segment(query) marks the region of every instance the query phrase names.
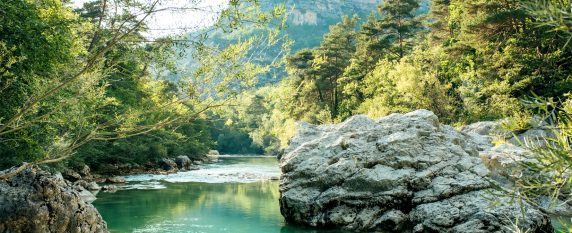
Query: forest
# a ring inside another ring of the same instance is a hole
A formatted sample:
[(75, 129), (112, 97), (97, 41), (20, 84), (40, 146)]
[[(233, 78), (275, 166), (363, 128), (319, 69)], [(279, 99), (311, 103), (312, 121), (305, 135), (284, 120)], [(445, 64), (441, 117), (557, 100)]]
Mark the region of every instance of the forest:
[(571, 231), (572, 147), (572, 0), (218, 0), (0, 0), (0, 201), (0, 231), (49, 232), (40, 227), (91, 232), (182, 232), (197, 229), (213, 232), (318, 232), (322, 229), (386, 232), (550, 232), (555, 229)]
[(534, 115), (543, 114), (541, 109), (534, 105), (538, 100), (566, 102), (571, 89), (572, 15), (569, 1), (451, 1), (437, 0), (429, 2), (430, 10), (425, 14), (418, 14), (419, 1), (405, 1), (387, 1), (365, 19), (350, 15), (343, 17), (340, 22), (330, 27), (319, 46), (300, 50), (285, 58), (286, 77), (277, 84), (263, 87), (240, 95), (238, 100), (243, 103), (231, 114), (233, 122), (250, 134), (255, 143), (264, 147), (267, 153), (277, 153), (288, 144), (288, 139), (295, 134), (295, 122), (303, 121), (315, 124), (340, 123), (352, 115), (363, 114), (376, 118), (397, 112), (404, 113), (419, 109), (427, 109), (436, 113), (444, 123), (460, 126), (475, 122), (511, 118), (510, 131), (524, 130), (529, 127)]
[[(0, 167), (5, 168), (25, 162), (41, 164), (60, 162), (63, 166), (86, 163), (96, 168), (102, 164), (127, 163), (145, 163), (179, 155), (199, 156), (212, 149), (231, 154), (280, 154), (295, 133), (296, 122), (302, 121), (314, 124), (338, 123), (354, 115), (363, 114), (376, 118), (396, 112), (403, 113), (418, 109), (427, 109), (436, 113), (444, 123), (458, 126), (479, 121), (511, 118), (514, 131), (526, 129), (539, 110), (529, 105), (536, 100), (555, 101), (558, 108), (567, 101), (572, 87), (572, 14), (569, 1), (552, 0), (386, 1), (364, 16), (347, 14), (331, 25), (316, 47), (291, 46), (295, 42), (288, 38), (288, 9), (281, 4), (273, 8), (254, 0), (231, 2), (210, 29), (193, 28), (187, 34), (149, 39), (145, 34), (152, 30), (145, 24), (146, 17), (163, 10), (159, 1), (144, 4), (128, 1), (92, 1), (78, 8), (71, 6), (71, 2), (55, 0), (10, 0), (1, 2), (0, 35), (0, 106)], [(113, 4), (134, 10), (111, 11)], [(192, 66), (179, 62), (191, 57)], [(273, 74), (273, 81), (261, 80)], [(429, 9), (420, 10), (424, 3)]]

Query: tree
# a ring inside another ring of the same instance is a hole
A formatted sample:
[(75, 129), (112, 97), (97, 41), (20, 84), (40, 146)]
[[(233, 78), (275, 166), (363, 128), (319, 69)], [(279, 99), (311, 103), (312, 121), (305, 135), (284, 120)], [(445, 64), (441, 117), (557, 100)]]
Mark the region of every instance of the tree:
[(357, 37), (357, 45), (355, 54), (352, 57), (340, 81), (342, 85), (343, 100), (341, 100), (342, 112), (342, 120), (354, 114), (356, 110), (365, 99), (364, 91), (360, 87), (368, 73), (372, 71), (377, 63), (381, 59), (386, 58), (392, 61), (401, 59), (407, 52), (411, 46), (410, 40), (414, 37), (415, 33), (422, 28), (421, 22), (416, 15), (416, 11), (419, 7), (418, 1), (414, 0), (403, 1), (399, 0), (397, 1), (385, 1), (378, 9), (379, 17), (372, 13), (361, 27)]
[(387, 40), (394, 43), (391, 50), (399, 58), (403, 58), (408, 48), (412, 46), (407, 41), (412, 38), (419, 29), (421, 29), (421, 23), (416, 15), (416, 11), (419, 7), (419, 2), (416, 0), (386, 0), (380, 8), (381, 19), (379, 22), (377, 34), (382, 36), (382, 40)]
[(327, 95), (324, 97), (324, 101), (328, 102), (332, 119), (337, 119), (339, 115), (339, 109), (341, 94), (341, 88), (339, 80), (344, 73), (345, 69), (349, 64), (350, 58), (355, 52), (355, 31), (356, 25), (359, 20), (357, 17), (351, 18), (345, 16), (340, 23), (330, 27), (330, 31), (325, 35), (322, 42), (316, 51), (316, 57), (313, 65), (317, 73), (317, 82), (321, 83)]
[(467, 116), (473, 116), (478, 119), (504, 117), (519, 111), (519, 99), (534, 93), (541, 96), (560, 96), (569, 91), (571, 86), (567, 78), (570, 74), (569, 63), (570, 52), (560, 50), (564, 43), (557, 34), (546, 27), (536, 27), (532, 22), (538, 21), (526, 9), (524, 1), (480, 1), (476, 2), (458, 1), (451, 1), (451, 20), (456, 22), (459, 26), (456, 36), (457, 41), (446, 46), (451, 56), (450, 61), (456, 60), (465, 63), (464, 67), (455, 74), (459, 79), (456, 84), (459, 93), (463, 100)]
[(451, 14), (450, 10), (451, 6), (451, 0), (431, 0), (430, 4), (431, 6), (429, 14), (429, 23), (431, 30), (430, 35), (435, 39), (440, 42), (446, 41), (446, 40), (454, 38), (455, 34), (455, 25), (450, 16)]
[[(340, 23), (330, 27), (330, 31), (325, 36), (319, 47), (309, 50), (302, 50), (287, 59), (287, 69), (290, 75), (288, 83), (297, 86), (296, 90), (295, 99), (303, 103), (291, 105), (293, 107), (302, 105), (319, 106), (324, 111), (328, 111), (330, 116), (328, 121), (336, 119), (339, 114), (339, 108), (342, 88), (339, 84), (339, 80), (343, 74), (346, 66), (349, 65), (349, 59), (355, 51), (355, 28), (358, 21), (358, 17), (350, 18), (345, 15)], [(293, 119), (305, 119), (302, 115), (306, 115), (309, 112), (304, 110), (300, 111), (293, 109), (294, 111), (298, 111), (301, 115), (292, 112)], [(309, 110), (313, 108), (303, 108)]]
[(316, 123), (320, 122), (324, 123), (332, 120), (329, 116), (326, 119), (319, 117), (320, 113), (326, 112), (330, 115), (329, 107), (326, 100), (327, 96), (326, 83), (318, 74), (314, 62), (316, 58), (315, 50), (306, 49), (300, 51), (293, 55), (288, 57), (286, 63), (286, 69), (289, 75), (287, 79), (281, 81), (281, 88), (290, 90), (292, 96), (288, 96), (285, 101), (286, 103), (285, 107), (290, 118), (297, 120), (303, 120), (309, 122)]
[(436, 68), (443, 58), (443, 53), (438, 49), (426, 50), (420, 46), (415, 49), (413, 53), (396, 62), (392, 62), (386, 59), (379, 62), (375, 69), (364, 80), (365, 87), (364, 92), (368, 97), (364, 103), (359, 108), (360, 111), (373, 117), (381, 117), (396, 112), (404, 113), (420, 109), (427, 109), (434, 112), (445, 122), (452, 122), (455, 118), (455, 99), (450, 94), (451, 83), (439, 80)]
[[(0, 59), (10, 61), (1, 64), (2, 79), (0, 93), (3, 99), (10, 99), (0, 118), (0, 152), (7, 157), (3, 162), (9, 160), (8, 164), (25, 161), (41, 164), (57, 162), (70, 157), (80, 148), (93, 141), (107, 141), (147, 134), (163, 128), (193, 121), (210, 109), (227, 104), (229, 99), (204, 98), (205, 93), (192, 92), (188, 90), (197, 90), (197, 82), (181, 87), (187, 94), (165, 92), (171, 85), (157, 79), (165, 78), (154, 74), (149, 67), (158, 72), (164, 69), (165, 59), (173, 58), (175, 50), (161, 49), (175, 44), (176, 38), (149, 40), (142, 36), (146, 28), (145, 22), (155, 13), (174, 9), (169, 7), (163, 8), (160, 0), (143, 3), (135, 1), (105, 1), (88, 4), (80, 16), (57, 0), (2, 1), (2, 15), (0, 27)], [(216, 90), (224, 90), (240, 81), (245, 82), (268, 69), (248, 61), (248, 49), (265, 38), (259, 37), (238, 42), (225, 48), (204, 47), (203, 41), (199, 39), (190, 43), (197, 55), (209, 51), (209, 60), (200, 62), (199, 71), (194, 73), (195, 79), (206, 80), (214, 73), (230, 77), (214, 84)], [(231, 1), (229, 7), (222, 10), (216, 26), (230, 31), (243, 27), (242, 22), (249, 22), (250, 27), (262, 27), (278, 15), (281, 11), (260, 12), (256, 1)], [(189, 6), (182, 6), (176, 10), (205, 10), (193, 0)], [(22, 145), (31, 148), (26, 152), (22, 152)], [(230, 59), (236, 63), (222, 62)], [(121, 87), (121, 82), (131, 83)], [(23, 165), (18, 171), (30, 165)], [(234, 64), (230, 68), (223, 65)]]

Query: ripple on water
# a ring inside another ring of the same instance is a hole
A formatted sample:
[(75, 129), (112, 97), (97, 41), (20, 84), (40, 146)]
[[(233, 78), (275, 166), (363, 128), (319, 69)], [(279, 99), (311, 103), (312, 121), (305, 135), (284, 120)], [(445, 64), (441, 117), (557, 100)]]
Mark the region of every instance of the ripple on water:
[(131, 183), (127, 182), (129, 183), (122, 185), (118, 185), (117, 187), (122, 190), (130, 190), (134, 189), (139, 190), (149, 190), (166, 189), (167, 187), (159, 182), (160, 181), (140, 181), (142, 182)]
[(174, 174), (160, 175), (149, 174), (129, 176), (125, 177), (126, 181), (129, 183), (135, 182), (138, 184), (127, 184), (126, 186), (136, 189), (153, 188), (165, 188), (157, 181), (162, 181), (172, 183), (187, 183), (191, 182), (210, 183), (250, 183), (274, 179), (280, 176), (280, 169), (274, 164), (259, 164), (243, 163), (227, 164), (223, 163), (202, 165), (200, 170), (180, 172)]

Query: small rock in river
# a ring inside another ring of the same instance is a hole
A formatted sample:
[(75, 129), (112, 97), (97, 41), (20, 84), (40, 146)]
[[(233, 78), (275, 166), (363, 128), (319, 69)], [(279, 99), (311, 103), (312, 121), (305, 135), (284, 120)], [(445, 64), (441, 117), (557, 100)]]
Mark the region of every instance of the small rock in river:
[(102, 186), (101, 190), (108, 192), (113, 192), (117, 191), (117, 186), (113, 185), (106, 185)]
[(107, 178), (107, 182), (112, 183), (124, 183), (126, 182), (124, 177), (118, 176), (113, 176), (115, 177), (111, 177)]

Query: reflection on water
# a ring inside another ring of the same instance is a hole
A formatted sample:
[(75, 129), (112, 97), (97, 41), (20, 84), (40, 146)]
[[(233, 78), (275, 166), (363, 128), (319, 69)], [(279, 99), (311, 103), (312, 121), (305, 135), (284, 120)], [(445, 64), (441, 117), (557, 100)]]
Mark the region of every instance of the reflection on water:
[[(171, 183), (157, 177), (130, 182), (124, 189), (115, 193), (100, 193), (94, 204), (107, 222), (111, 232), (198, 232), (213, 233), (218, 232), (247, 233), (270, 233), (274, 232), (287, 233), (310, 233), (318, 231), (285, 225), (279, 210), (278, 200), (279, 196), (277, 181), (268, 181), (250, 182), (248, 178), (240, 184), (231, 178), (232, 183), (223, 183), (219, 182), (211, 183), (200, 182), (180, 183)], [(277, 171), (277, 161), (273, 158), (223, 158), (220, 164), (206, 166), (203, 171), (211, 169), (219, 169), (223, 166), (228, 166), (232, 169), (239, 167), (247, 168), (248, 172), (258, 173), (257, 169), (261, 169), (263, 174), (273, 169)], [(139, 189), (150, 183), (150, 189)], [(218, 175), (213, 179), (219, 179)], [(203, 174), (214, 174), (206, 172)]]

